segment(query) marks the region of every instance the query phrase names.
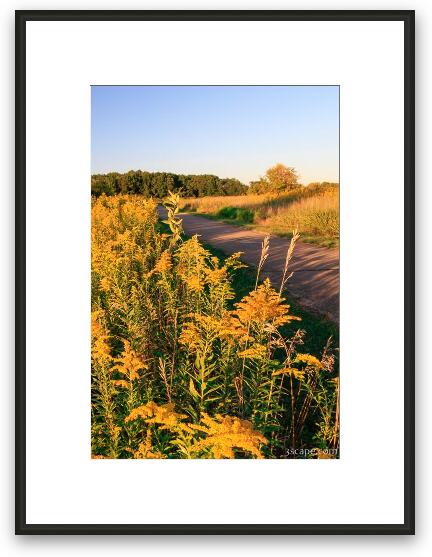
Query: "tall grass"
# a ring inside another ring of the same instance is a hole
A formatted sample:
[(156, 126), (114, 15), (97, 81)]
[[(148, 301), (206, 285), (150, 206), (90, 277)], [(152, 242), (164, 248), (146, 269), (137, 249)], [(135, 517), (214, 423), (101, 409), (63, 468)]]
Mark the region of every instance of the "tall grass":
[[(259, 281), (235, 303), (235, 275), (242, 266), (238, 253), (221, 261), (199, 243), (197, 236), (186, 240), (182, 235), (177, 196), (173, 195), (167, 200), (168, 218), (163, 231), (158, 222), (155, 203), (137, 196), (99, 197), (92, 205), (92, 458), (252, 458), (319, 457), (337, 454), (339, 441), (338, 386), (330, 342), (314, 355), (301, 350), (306, 333), (284, 298), (282, 287)], [(295, 243), (294, 239), (287, 254), (285, 280), (289, 275), (289, 262)], [(264, 243), (259, 270), (264, 265), (269, 249), (268, 242)], [(285, 327), (298, 323), (291, 336), (284, 336)]]
[(284, 235), (290, 235), (293, 229), (298, 229), (302, 236), (302, 241), (309, 241), (329, 246), (337, 245), (339, 237), (339, 187), (335, 184), (327, 184), (312, 184), (307, 187), (302, 187), (282, 195), (273, 194), (220, 197), (207, 197), (195, 199), (182, 199), (181, 204), (182, 211), (197, 212), (240, 224), (247, 224), (269, 232)]

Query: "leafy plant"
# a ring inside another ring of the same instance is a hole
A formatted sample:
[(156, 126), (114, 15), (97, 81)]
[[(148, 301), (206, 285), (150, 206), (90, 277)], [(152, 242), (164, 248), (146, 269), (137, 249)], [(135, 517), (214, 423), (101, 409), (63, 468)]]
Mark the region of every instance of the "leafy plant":
[(168, 217), (161, 231), (155, 202), (136, 195), (102, 196), (92, 202), (92, 454), (95, 458), (285, 458), (292, 449), (338, 449), (339, 420), (338, 385), (330, 342), (326, 344), (318, 356), (302, 350), (307, 335), (301, 327), (301, 320), (284, 298), (284, 286), (290, 275), (289, 265), (297, 237), (295, 233), (288, 252), (282, 283), (275, 288), (268, 280), (260, 282), (260, 275), (270, 250), (268, 239), (263, 243), (257, 274), (248, 284), (236, 281), (237, 274), (248, 271), (240, 260), (240, 252), (222, 260), (200, 243), (198, 237), (184, 238), (178, 212), (179, 196), (171, 193), (167, 199)]

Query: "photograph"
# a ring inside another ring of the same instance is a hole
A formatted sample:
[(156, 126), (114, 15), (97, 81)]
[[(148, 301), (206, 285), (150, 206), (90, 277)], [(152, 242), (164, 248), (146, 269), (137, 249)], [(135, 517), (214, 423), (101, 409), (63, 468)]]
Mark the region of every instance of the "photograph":
[[(415, 13), (408, 10), (24, 10), (15, 12), (15, 61), (15, 532), (20, 535), (255, 535), (412, 535), (415, 531), (415, 294), (415, 91)], [(190, 493), (208, 488), (211, 493), (195, 498)]]
[(339, 278), (339, 85), (235, 85), (91, 85), (91, 295), (91, 459), (340, 459)]

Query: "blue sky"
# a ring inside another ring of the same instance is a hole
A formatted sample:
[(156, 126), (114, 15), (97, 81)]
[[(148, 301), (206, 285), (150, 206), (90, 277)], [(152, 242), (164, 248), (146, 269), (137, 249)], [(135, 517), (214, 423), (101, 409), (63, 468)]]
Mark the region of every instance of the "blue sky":
[(339, 133), (339, 90), (337, 86), (184, 86), (92, 86), (92, 173), (119, 172), (135, 169), (191, 174), (205, 173), (237, 178), (245, 183), (257, 179), (273, 164), (282, 163), (297, 169), (304, 184), (314, 181), (338, 181)]

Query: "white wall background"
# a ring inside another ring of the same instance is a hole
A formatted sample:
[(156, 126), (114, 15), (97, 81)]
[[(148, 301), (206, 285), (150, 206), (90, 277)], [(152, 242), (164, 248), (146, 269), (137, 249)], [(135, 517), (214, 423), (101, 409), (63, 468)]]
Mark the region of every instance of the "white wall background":
[[(416, 555), (423, 555), (432, 541), (430, 530), (432, 492), (431, 479), (427, 477), (431, 459), (430, 431), (427, 426), (430, 422), (431, 412), (427, 397), (432, 387), (426, 347), (428, 315), (432, 307), (432, 297), (425, 287), (432, 282), (432, 262), (426, 259), (428, 252), (428, 240), (432, 240), (432, 225), (428, 213), (431, 203), (431, 168), (426, 162), (432, 146), (431, 138), (432, 120), (431, 108), (427, 101), (432, 95), (431, 59), (432, 3), (425, 1), (395, 3), (391, 0), (372, 2), (350, 2), (309, 1), (297, 2), (245, 0), (189, 0), (116, 2), (112, 0), (102, 0), (86, 2), (58, 2), (14, 1), (3, 0), (1, 7), (1, 26), (0, 31), (3, 75), (1, 82), (1, 132), (0, 167), (4, 174), (0, 190), (3, 197), (0, 204), (1, 245), (5, 263), (2, 275), (2, 294), (0, 312), (2, 321), (1, 354), (4, 359), (0, 421), (4, 435), (2, 442), (0, 509), (0, 550), (6, 555), (113, 555), (121, 552), (128, 555), (136, 554), (167, 555), (173, 552), (179, 555), (199, 555), (205, 551), (207, 555), (261, 555), (264, 551), (275, 556), (297, 550), (303, 554), (342, 555), (348, 551), (353, 555), (398, 555), (407, 552)], [(257, 537), (250, 539), (243, 537), (173, 537), (169, 538), (117, 537), (13, 537), (13, 305), (13, 251), (13, 182), (14, 154), (13, 143), (14, 91), (13, 76), (14, 34), (14, 9), (125, 9), (140, 8), (191, 9), (203, 7), (225, 9), (368, 9), (417, 9), (417, 193), (418, 197), (417, 230), (418, 245), (417, 262), (418, 303), (417, 330), (418, 345), (417, 374), (418, 454), (417, 475), (417, 537)]]

